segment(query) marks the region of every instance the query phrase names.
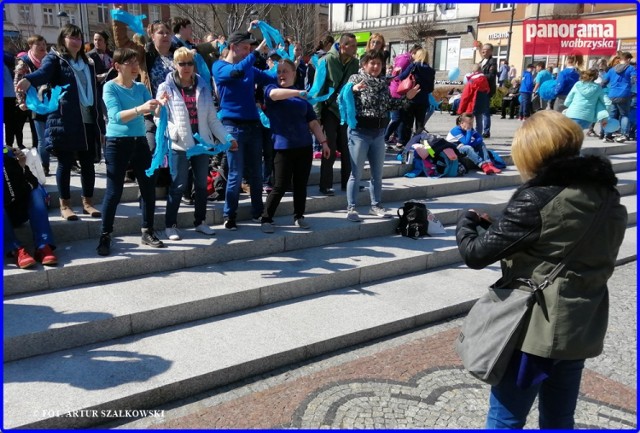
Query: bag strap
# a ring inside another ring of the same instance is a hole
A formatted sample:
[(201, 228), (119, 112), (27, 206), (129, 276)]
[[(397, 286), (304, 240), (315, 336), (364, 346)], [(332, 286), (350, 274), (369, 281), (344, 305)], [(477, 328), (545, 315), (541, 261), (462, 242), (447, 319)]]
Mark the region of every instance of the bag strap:
[[(328, 100), (324, 102), (326, 107), (328, 108), (329, 107), (335, 102), (339, 95), (341, 89), (345, 81), (348, 77), (346, 73), (343, 73), (343, 75), (337, 87), (334, 88), (334, 92)], [(328, 68), (328, 65), (325, 66)]]

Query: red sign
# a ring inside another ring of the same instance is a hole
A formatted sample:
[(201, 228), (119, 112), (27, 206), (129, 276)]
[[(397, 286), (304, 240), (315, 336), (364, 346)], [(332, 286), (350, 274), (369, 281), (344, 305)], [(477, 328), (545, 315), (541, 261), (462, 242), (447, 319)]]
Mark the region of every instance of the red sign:
[(537, 20), (525, 20), (523, 24), (523, 54), (528, 55), (540, 55), (544, 54), (565, 55), (571, 54), (594, 55), (614, 55), (617, 49), (616, 26), (616, 20)]

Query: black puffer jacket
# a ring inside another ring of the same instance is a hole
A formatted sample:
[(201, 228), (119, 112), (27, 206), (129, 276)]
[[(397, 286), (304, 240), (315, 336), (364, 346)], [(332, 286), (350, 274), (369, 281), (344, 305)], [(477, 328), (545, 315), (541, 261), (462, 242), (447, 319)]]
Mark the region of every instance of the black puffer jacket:
[(92, 59), (88, 59), (94, 97), (91, 114), (97, 126), (95, 137), (86, 137), (84, 127), (76, 79), (72, 68), (68, 60), (52, 48), (50, 53), (43, 60), (40, 68), (24, 77), (33, 85), (37, 87), (46, 84), (53, 86), (61, 86), (68, 85), (66, 92), (59, 101), (58, 110), (51, 113), (47, 116), (45, 138), (47, 151), (86, 151), (100, 139), (100, 134), (104, 134), (105, 127), (102, 109), (97, 89), (95, 69)]
[(483, 224), (475, 213), (467, 212), (459, 219), (456, 236), (460, 252), (467, 266), (478, 269), (500, 260), (503, 275), (498, 285), (515, 289), (523, 285), (515, 280), (521, 278), (530, 279), (540, 284), (558, 262), (564, 258), (567, 252), (585, 233), (601, 205), (609, 196), (613, 196), (614, 204), (606, 216), (606, 222), (589, 237), (586, 246), (573, 254), (565, 269), (543, 293), (548, 313), (548, 319), (539, 308), (534, 308), (529, 325), (520, 349), (524, 352), (552, 359), (581, 359), (596, 356), (601, 352), (608, 319), (608, 293), (606, 284), (614, 269), (617, 255), (627, 224), (627, 210), (619, 201), (619, 194), (615, 187), (617, 180), (609, 161), (596, 156), (566, 157), (551, 161), (533, 178), (516, 191), (500, 217), (492, 225), (484, 224), (486, 232), (478, 229)]

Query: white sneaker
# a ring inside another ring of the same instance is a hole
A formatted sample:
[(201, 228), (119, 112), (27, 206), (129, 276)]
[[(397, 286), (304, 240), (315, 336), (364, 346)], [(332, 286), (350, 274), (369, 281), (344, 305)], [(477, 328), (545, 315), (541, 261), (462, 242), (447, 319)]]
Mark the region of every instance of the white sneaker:
[(215, 231), (210, 227), (207, 225), (203, 223), (202, 223), (195, 227), (195, 231), (210, 236), (215, 235)]
[(391, 218), (391, 214), (389, 210), (381, 206), (372, 206), (370, 209), (369, 214), (372, 215), (378, 216), (384, 218)]
[(267, 233), (273, 233), (275, 232), (273, 224), (268, 222), (264, 222), (261, 224), (261, 228), (262, 232)]
[(294, 225), (302, 229), (310, 229), (310, 225), (306, 222), (304, 217), (299, 217), (301, 218), (294, 219)]
[(358, 213), (355, 209), (351, 209), (347, 211), (347, 218), (349, 221), (356, 222), (360, 222), (361, 220)]
[(176, 225), (171, 226), (173, 227), (168, 227), (165, 229), (165, 233), (166, 237), (170, 240), (181, 240), (181, 237), (177, 228)]

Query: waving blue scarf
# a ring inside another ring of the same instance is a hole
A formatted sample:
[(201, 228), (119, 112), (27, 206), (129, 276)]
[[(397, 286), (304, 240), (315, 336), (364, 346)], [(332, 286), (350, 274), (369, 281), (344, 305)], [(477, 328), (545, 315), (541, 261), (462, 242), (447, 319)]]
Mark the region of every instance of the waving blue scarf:
[(197, 155), (201, 155), (205, 154), (210, 155), (216, 155), (222, 152), (225, 152), (230, 149), (231, 145), (230, 141), (234, 138), (230, 134), (226, 136), (227, 143), (221, 143), (216, 145), (211, 143), (206, 142), (198, 133), (193, 135), (196, 142), (196, 145), (187, 150), (186, 154), (187, 158), (190, 158)]
[(58, 110), (59, 105), (59, 101), (66, 92), (62, 90), (65, 89), (69, 86), (68, 84), (63, 86), (56, 86), (52, 88), (50, 98), (45, 95), (44, 94), (42, 103), (39, 99), (36, 88), (32, 86), (27, 90), (25, 103), (28, 109), (41, 115), (45, 115)]
[[(311, 88), (309, 89), (308, 94), (309, 95), (308, 102), (313, 105), (326, 100), (333, 94), (334, 88), (330, 87), (327, 94), (320, 96), (319, 94), (323, 87), (326, 79), (327, 74), (327, 70), (326, 59), (324, 58), (318, 61), (316, 56), (314, 54), (316, 63), (315, 62), (316, 71), (313, 84)], [(315, 59), (312, 57), (312, 63)]]
[(156, 147), (152, 159), (151, 166), (145, 172), (148, 177), (152, 176), (158, 168), (162, 167), (166, 158), (167, 158), (171, 174), (173, 175), (174, 171), (172, 162), (172, 158), (168, 158), (170, 146), (170, 139), (167, 132), (168, 122), (168, 115), (166, 107), (162, 106), (160, 110), (160, 114), (159, 121), (155, 135), (156, 143)]
[(114, 21), (120, 21), (128, 25), (128, 26), (133, 32), (142, 36), (145, 36), (145, 32), (143, 24), (143, 20), (147, 17), (144, 14), (135, 16), (126, 11), (121, 10), (117, 9), (111, 9), (111, 16)]
[(346, 83), (343, 87), (339, 94), (338, 99), (338, 105), (340, 113), (341, 119), (341, 124), (345, 124), (345, 121), (349, 127), (353, 129), (357, 126), (356, 115), (355, 100), (352, 89), (355, 83)]
[(211, 78), (211, 74), (203, 57), (199, 53), (195, 53), (194, 58), (196, 68), (198, 73), (204, 82), (204, 84), (208, 91), (212, 92)]
[(262, 125), (266, 128), (270, 128), (270, 120), (260, 107), (257, 107), (257, 108), (260, 118)]

